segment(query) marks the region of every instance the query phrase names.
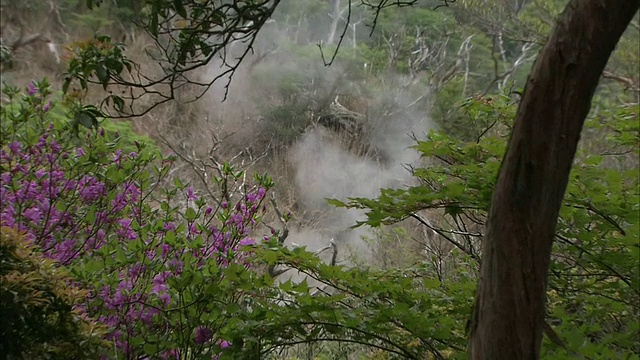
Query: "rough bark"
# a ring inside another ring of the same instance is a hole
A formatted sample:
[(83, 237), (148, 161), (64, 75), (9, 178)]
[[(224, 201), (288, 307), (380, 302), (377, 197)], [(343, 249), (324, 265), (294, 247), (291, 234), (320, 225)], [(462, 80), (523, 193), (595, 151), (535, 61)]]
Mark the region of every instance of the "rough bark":
[(538, 57), (527, 82), (516, 117), (516, 121), (493, 195), (474, 310), (471, 322), (469, 345), (469, 359), (539, 359), (545, 310), (547, 278), (555, 227), (584, 120), (589, 112), (593, 95), (606, 64), (620, 37), (640, 6), (640, 0), (572, 0), (561, 16), (550, 38)]

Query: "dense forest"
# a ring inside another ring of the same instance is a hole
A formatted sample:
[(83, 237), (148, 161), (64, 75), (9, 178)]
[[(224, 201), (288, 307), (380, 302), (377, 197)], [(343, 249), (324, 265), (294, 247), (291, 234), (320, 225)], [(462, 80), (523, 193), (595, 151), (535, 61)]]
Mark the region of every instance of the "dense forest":
[(0, 119), (0, 359), (30, 359), (640, 359), (640, 0), (439, 0), (409, 1), (293, 0), (26, 0), (1, 2), (0, 71), (3, 80)]

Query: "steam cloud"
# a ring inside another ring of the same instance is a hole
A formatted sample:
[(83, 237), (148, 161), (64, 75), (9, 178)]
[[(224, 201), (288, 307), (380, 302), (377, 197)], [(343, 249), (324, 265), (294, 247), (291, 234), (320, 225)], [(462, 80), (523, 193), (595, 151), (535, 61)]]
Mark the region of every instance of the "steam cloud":
[[(406, 165), (416, 165), (420, 160), (418, 153), (409, 147), (415, 144), (410, 135), (420, 136), (433, 126), (427, 115), (429, 90), (403, 76), (388, 75), (384, 85), (377, 84), (374, 91), (362, 80), (348, 80), (344, 73), (350, 70), (339, 62), (329, 67), (324, 66), (318, 50), (311, 55), (299, 54), (285, 50), (292, 39), (287, 38), (287, 29), (279, 29), (277, 24), (271, 24), (256, 40), (257, 53), (253, 60), (272, 49), (277, 48), (256, 66), (250, 66), (251, 58), (237, 71), (225, 102), (221, 103), (225, 82), (220, 80), (209, 95), (209, 119), (225, 132), (232, 135), (232, 143), (247, 144), (257, 137), (265, 103), (276, 103), (283, 100), (273, 94), (279, 79), (304, 78), (309, 82), (297, 90), (316, 100), (330, 97), (337, 87), (339, 93), (350, 95), (366, 92), (367, 120), (366, 125), (372, 143), (385, 154), (387, 160), (383, 165), (376, 160), (359, 157), (335, 141), (328, 130), (320, 126), (310, 126), (287, 150), (287, 161), (294, 170), (300, 213), (321, 214), (312, 228), (292, 227), (287, 242), (307, 247), (311, 252), (326, 246), (333, 237), (340, 248), (340, 258), (345, 259), (347, 249), (356, 250), (357, 256), (366, 258), (369, 248), (361, 239), (370, 232), (368, 228), (349, 229), (359, 220), (363, 220), (363, 213), (355, 210), (337, 209), (327, 204), (326, 198), (345, 200), (349, 197), (376, 197), (380, 188), (404, 186), (412, 180)], [(210, 79), (220, 72), (219, 64), (210, 65), (205, 78)]]

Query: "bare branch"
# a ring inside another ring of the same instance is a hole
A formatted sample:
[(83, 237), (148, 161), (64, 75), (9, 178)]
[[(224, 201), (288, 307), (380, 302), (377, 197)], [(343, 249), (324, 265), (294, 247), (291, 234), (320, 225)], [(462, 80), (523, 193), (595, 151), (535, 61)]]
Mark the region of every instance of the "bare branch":
[(636, 92), (640, 92), (640, 88), (634, 79), (618, 75), (610, 71), (605, 70), (602, 75), (604, 79), (610, 79), (618, 82), (625, 85), (627, 90), (635, 91)]
[(353, 0), (349, 0), (347, 8), (347, 17), (345, 23), (335, 50), (332, 55), (330, 61), (327, 62), (321, 44), (316, 45), (319, 47), (322, 59), (325, 66), (330, 66), (334, 61), (340, 48), (346, 34), (348, 30), (351, 19), (352, 1)]

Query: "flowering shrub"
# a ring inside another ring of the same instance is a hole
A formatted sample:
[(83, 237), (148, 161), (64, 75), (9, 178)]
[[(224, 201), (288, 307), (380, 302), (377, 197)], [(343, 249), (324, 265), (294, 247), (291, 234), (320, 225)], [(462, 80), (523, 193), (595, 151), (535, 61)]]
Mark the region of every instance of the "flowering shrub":
[[(81, 136), (62, 121), (52, 121), (48, 115), (56, 104), (47, 99), (50, 94), (46, 82), (31, 84), (24, 95), (7, 86), (3, 90), (13, 103), (2, 109), (2, 134), (0, 138), (0, 220), (2, 225), (23, 232), (27, 241), (42, 248), (44, 255), (68, 267), (74, 276), (73, 286), (86, 288), (90, 294), (76, 310), (105, 324), (109, 330), (106, 338), (114, 345), (103, 354), (110, 358), (183, 358), (218, 357), (222, 350), (233, 346), (224, 336), (226, 329), (233, 326), (234, 315), (246, 308), (246, 295), (269, 283), (252, 270), (251, 255), (244, 247), (256, 243), (252, 237), (265, 209), (263, 201), (272, 184), (269, 178), (256, 176), (253, 187), (242, 183), (243, 173), (228, 165), (223, 168), (223, 179), (214, 179), (214, 183), (226, 183), (218, 199), (205, 200), (177, 179), (172, 189), (159, 189), (174, 160), (146, 150), (143, 144), (136, 143), (137, 151), (124, 154), (119, 147), (119, 140), (103, 130), (93, 129)], [(178, 195), (183, 195), (186, 206), (175, 205)], [(233, 189), (233, 182), (243, 185)]]
[[(170, 187), (166, 180), (174, 160), (135, 142), (135, 151), (123, 151), (119, 138), (93, 125), (93, 119), (83, 134), (76, 122), (88, 108), (80, 105), (69, 110), (69, 122), (52, 116), (58, 104), (49, 101), (47, 83), (33, 83), (22, 96), (17, 89), (3, 89), (12, 102), (0, 110), (0, 225), (17, 229), (31, 245), (41, 248), (44, 260), (66, 268), (69, 288), (87, 296), (73, 304), (74, 314), (105, 328), (103, 339), (107, 344), (99, 354), (106, 359), (257, 359), (287, 347), (318, 341), (347, 342), (375, 348), (409, 359), (422, 359), (425, 353), (464, 347), (463, 333), (452, 335), (468, 316), (471, 297), (465, 295), (475, 282), (448, 288), (429, 278), (428, 268), (416, 268), (405, 272), (383, 273), (323, 264), (317, 256), (300, 248), (289, 250), (280, 246), (284, 235), (274, 229), (257, 241), (265, 206), (264, 199), (273, 184), (269, 178), (256, 176), (251, 185), (246, 182), (244, 173), (225, 163), (205, 198), (176, 178)], [(323, 285), (311, 292), (308, 282), (280, 281), (277, 287), (264, 267), (284, 266)], [(40, 338), (30, 338), (28, 346), (36, 347)]]

